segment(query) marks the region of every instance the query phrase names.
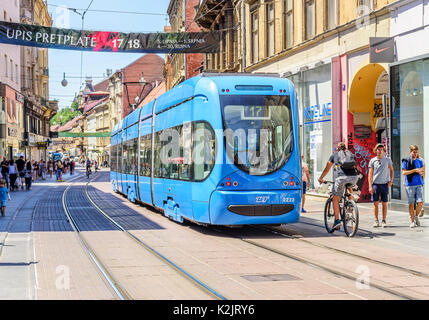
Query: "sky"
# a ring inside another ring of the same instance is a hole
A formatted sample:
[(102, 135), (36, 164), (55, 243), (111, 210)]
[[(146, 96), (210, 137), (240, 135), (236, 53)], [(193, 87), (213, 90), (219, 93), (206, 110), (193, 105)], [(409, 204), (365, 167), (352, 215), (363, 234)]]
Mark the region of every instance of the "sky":
[[(82, 19), (80, 15), (66, 8), (82, 9), (77, 11), (81, 14), (91, 5), (84, 18), (84, 30), (148, 33), (153, 32), (164, 32), (164, 26), (169, 25), (167, 11), (170, 0), (52, 0), (48, 0), (48, 10), (53, 20), (53, 27), (69, 28), (80, 30), (82, 25)], [(69, 107), (74, 99), (74, 95), (79, 93), (81, 86), (80, 80), (81, 72), (81, 51), (49, 49), (49, 89), (50, 99), (59, 100), (59, 108)], [(91, 76), (94, 84), (102, 81), (107, 69), (112, 69), (113, 73), (141, 57), (144, 54), (126, 53), (115, 53), (83, 52), (82, 58), (83, 82), (87, 76)], [(134, 12), (133, 14), (116, 12), (102, 12), (93, 10), (106, 10), (111, 11)], [(64, 88), (61, 83), (65, 74), (68, 85)], [(138, 13), (152, 13), (150, 15)]]

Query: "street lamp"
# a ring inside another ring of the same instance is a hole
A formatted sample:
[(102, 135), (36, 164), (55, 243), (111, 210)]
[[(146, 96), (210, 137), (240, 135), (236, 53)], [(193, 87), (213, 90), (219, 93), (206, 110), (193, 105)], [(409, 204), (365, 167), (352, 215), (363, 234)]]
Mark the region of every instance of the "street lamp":
[[(133, 110), (135, 110), (141, 100), (143, 92), (145, 87), (149, 82), (146, 82), (142, 72), (142, 75), (139, 80), (138, 82), (123, 82), (123, 83), (125, 86), (128, 103), (128, 105), (132, 107)], [(138, 85), (142, 86), (142, 88), (139, 94), (135, 97), (134, 102), (135, 100), (135, 104), (131, 104), (131, 103), (128, 90), (128, 85)]]

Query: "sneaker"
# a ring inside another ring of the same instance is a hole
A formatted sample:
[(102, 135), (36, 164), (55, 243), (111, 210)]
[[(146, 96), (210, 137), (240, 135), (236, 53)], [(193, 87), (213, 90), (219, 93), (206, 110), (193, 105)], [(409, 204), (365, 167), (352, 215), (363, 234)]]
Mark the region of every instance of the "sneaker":
[(415, 222), (413, 222), (410, 224), (410, 228), (415, 228), (417, 226)]
[(380, 227), (379, 221), (377, 220), (376, 219), (373, 225), (374, 228)]
[(421, 226), (419, 219), (416, 215), (415, 217), (415, 222), (416, 226)]
[(307, 212), (303, 207), (301, 211), (303, 213), (307, 213)]
[(383, 228), (387, 227), (387, 224), (385, 220), (382, 220), (381, 227)]
[(341, 225), (341, 222), (343, 221), (339, 220), (335, 220), (334, 224), (332, 225), (332, 229), (335, 230), (339, 230)]

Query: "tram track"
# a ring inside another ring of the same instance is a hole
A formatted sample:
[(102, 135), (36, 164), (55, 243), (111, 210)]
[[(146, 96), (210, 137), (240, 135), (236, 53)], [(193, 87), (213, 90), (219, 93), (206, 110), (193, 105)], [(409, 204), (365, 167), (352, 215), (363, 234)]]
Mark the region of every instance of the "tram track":
[[(115, 220), (92, 199), (88, 192), (88, 187), (93, 180), (97, 178), (97, 175), (96, 175), (86, 183), (84, 191), (86, 198), (97, 211), (101, 215), (125, 235), (140, 247), (143, 248), (153, 256), (160, 260), (182, 278), (189, 282), (201, 292), (205, 295), (216, 300), (226, 300), (226, 298), (203, 282), (191, 274), (146, 243)], [(73, 216), (68, 209), (66, 211), (69, 218), (83, 245), (89, 253), (92, 259), (100, 270), (108, 282), (112, 287), (120, 298), (126, 300), (133, 298), (124, 288), (109, 270), (106, 263), (96, 254), (94, 249), (90, 246), (89, 241), (85, 239), (79, 230), (76, 222), (74, 221)], [(66, 209), (66, 194), (71, 185), (70, 185), (63, 196), (63, 202)]]
[(365, 260), (369, 262), (374, 263), (392, 268), (401, 271), (406, 272), (414, 276), (416, 276), (429, 279), (429, 274), (424, 272), (408, 268), (382, 261), (374, 259), (361, 255), (347, 251), (332, 247), (322, 244), (318, 243), (292, 235), (286, 233), (281, 231), (268, 228), (259, 227), (255, 227), (255, 228), (269, 232), (273, 234), (303, 242), (321, 248), (326, 249), (353, 257)]
[(132, 297), (127, 292), (114, 277), (100, 257), (96, 254), (94, 250), (89, 244), (85, 237), (84, 237), (67, 204), (67, 193), (70, 189), (74, 182), (68, 185), (63, 194), (62, 198), (62, 202), (64, 210), (69, 221), (78, 238), (88, 254), (99, 270), (107, 282), (121, 300), (132, 300)]
[[(214, 231), (230, 237), (238, 239), (248, 244), (295, 261), (297, 261), (317, 269), (322, 270), (330, 274), (350, 280), (356, 283), (360, 280), (355, 274), (342, 271), (334, 268), (326, 264), (318, 262), (316, 260), (307, 258), (303, 256), (298, 255), (271, 247), (255, 240), (247, 239), (243, 236), (235, 234), (216, 228), (210, 228)], [(370, 284), (370, 288), (375, 288), (394, 297), (406, 300), (416, 300), (423, 299), (415, 295), (406, 293), (390, 288), (395, 286), (391, 283), (386, 283), (380, 280), (374, 281), (373, 279)], [(417, 276), (427, 278), (427, 274), (418, 271), (400, 267), (379, 261), (383, 266), (392, 268)], [(255, 229), (261, 231), (268, 232), (272, 234), (273, 232), (257, 227), (252, 227)], [(350, 254), (355, 258), (366, 258), (362, 256)], [(372, 261), (369, 257), (366, 261), (376, 263), (377, 260)], [(327, 246), (324, 248), (322, 244), (322, 249), (335, 249)], [(299, 240), (301, 239), (291, 237), (292, 240)], [(339, 253), (344, 253), (345, 251), (340, 250)], [(274, 233), (278, 236), (279, 234)]]

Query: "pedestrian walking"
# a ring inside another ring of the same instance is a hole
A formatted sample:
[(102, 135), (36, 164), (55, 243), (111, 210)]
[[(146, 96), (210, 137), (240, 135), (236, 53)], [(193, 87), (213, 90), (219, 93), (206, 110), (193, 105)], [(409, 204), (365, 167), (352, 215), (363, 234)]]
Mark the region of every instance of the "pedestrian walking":
[(308, 168), (308, 164), (303, 160), (303, 155), (301, 155), (302, 176), (302, 188), (303, 192), (302, 197), (302, 208), (301, 212), (306, 214), (306, 210), (304, 209), (306, 193), (307, 187), (310, 180), (309, 172)]
[(56, 175), (57, 181), (62, 181), (62, 174), (63, 166), (60, 159), (59, 161), (58, 159), (57, 164), (57, 177)]
[(25, 161), (23, 156), (19, 156), (21, 157), (17, 160), (16, 161), (16, 166), (18, 171), (19, 183), (21, 186), (22, 190), (24, 190), (24, 178), (25, 172), (24, 174), (25, 165)]
[(6, 204), (9, 197), (9, 193), (8, 189), (6, 185), (6, 181), (3, 179), (1, 179), (0, 182), (0, 199), (1, 213), (3, 217), (5, 216)]
[(3, 178), (6, 182), (6, 186), (9, 188), (10, 188), (9, 177), (9, 163), (5, 156), (0, 164), (1, 166), (1, 173)]
[(410, 145), (410, 155), (407, 159), (402, 159), (402, 173), (405, 177), (404, 182), (406, 193), (407, 193), (409, 209), (410, 218), (411, 222), (410, 227), (413, 228), (420, 226), (419, 216), (422, 210), (424, 201), (423, 194), (423, 189), (425, 174), (425, 163), (423, 159), (419, 157), (419, 151), (418, 146), (414, 145)]
[(33, 177), (32, 174), (32, 166), (30, 161), (28, 161), (26, 165), (25, 174), (25, 179), (26, 189), (27, 191), (31, 189)]
[(389, 192), (389, 188), (393, 185), (394, 172), (392, 160), (385, 155), (386, 149), (384, 145), (380, 143), (374, 149), (375, 157), (370, 160), (368, 167), (368, 179), (369, 191), (372, 196), (372, 201), (374, 205), (374, 215), (375, 221), (372, 227), (380, 227), (379, 218), (379, 202), (382, 201), (382, 218), (381, 227), (387, 227), (387, 207)]
[(47, 164), (47, 171), (50, 176), (50, 178), (52, 178), (53, 168), (53, 162), (50, 158)]
[(18, 175), (18, 170), (16, 164), (15, 164), (13, 159), (12, 158), (9, 162), (9, 170), (10, 186), (10, 190), (13, 191), (17, 188), (16, 183), (16, 182)]

